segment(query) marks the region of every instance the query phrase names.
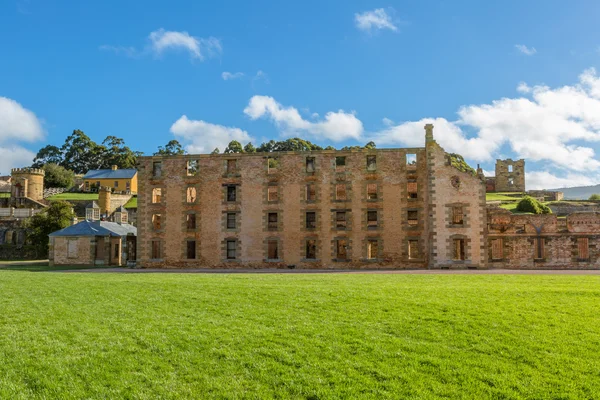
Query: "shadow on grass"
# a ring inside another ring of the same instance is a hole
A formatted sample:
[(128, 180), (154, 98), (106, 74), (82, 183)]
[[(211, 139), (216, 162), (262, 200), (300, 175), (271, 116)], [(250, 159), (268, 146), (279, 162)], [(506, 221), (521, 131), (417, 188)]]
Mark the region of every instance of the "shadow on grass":
[(37, 272), (58, 271), (62, 271), (96, 269), (117, 268), (119, 267), (113, 266), (108, 267), (102, 266), (50, 266), (47, 264), (30, 264), (26, 265), (16, 265), (0, 266), (0, 271), (20, 271)]

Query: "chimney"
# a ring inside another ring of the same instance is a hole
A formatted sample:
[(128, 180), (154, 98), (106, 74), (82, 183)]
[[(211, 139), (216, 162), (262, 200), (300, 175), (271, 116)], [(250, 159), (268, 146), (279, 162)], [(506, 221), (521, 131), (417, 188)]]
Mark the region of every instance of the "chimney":
[(111, 168), (113, 171), (117, 170), (118, 168), (118, 166), (116, 165), (112, 165)]
[(426, 133), (425, 138), (425, 142), (427, 143), (432, 142), (434, 141), (433, 136), (433, 131), (434, 125), (432, 124), (426, 124), (424, 128), (425, 128)]

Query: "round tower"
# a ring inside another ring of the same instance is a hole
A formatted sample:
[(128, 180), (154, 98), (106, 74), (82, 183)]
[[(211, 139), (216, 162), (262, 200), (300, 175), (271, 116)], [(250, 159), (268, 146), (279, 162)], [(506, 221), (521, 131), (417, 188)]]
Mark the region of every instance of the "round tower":
[(29, 168), (13, 168), (11, 171), (11, 194), (13, 198), (29, 198), (36, 201), (40, 201), (43, 200), (45, 171), (43, 169)]
[(106, 215), (110, 214), (111, 210), (111, 187), (100, 187), (98, 192), (99, 196), (98, 200), (98, 204), (100, 208), (100, 212), (102, 215)]

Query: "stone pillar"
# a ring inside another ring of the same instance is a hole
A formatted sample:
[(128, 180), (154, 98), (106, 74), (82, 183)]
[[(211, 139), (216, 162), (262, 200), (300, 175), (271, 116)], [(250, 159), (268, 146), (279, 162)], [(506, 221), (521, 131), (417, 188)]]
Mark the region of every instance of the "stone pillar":
[(426, 143), (433, 142), (434, 140), (433, 135), (433, 131), (434, 125), (432, 124), (426, 124), (424, 128), (425, 128), (426, 133), (425, 137), (425, 141)]

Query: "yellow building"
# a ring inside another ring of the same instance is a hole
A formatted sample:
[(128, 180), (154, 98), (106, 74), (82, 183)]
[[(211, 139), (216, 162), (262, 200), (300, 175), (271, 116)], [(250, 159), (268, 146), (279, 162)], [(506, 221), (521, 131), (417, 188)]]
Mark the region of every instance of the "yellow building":
[(99, 187), (108, 187), (112, 189), (116, 192), (124, 192), (130, 194), (136, 194), (138, 189), (138, 184), (137, 169), (119, 169), (113, 165), (111, 169), (91, 170), (87, 172), (83, 178), (84, 182), (84, 191), (88, 192), (93, 191), (97, 191)]

